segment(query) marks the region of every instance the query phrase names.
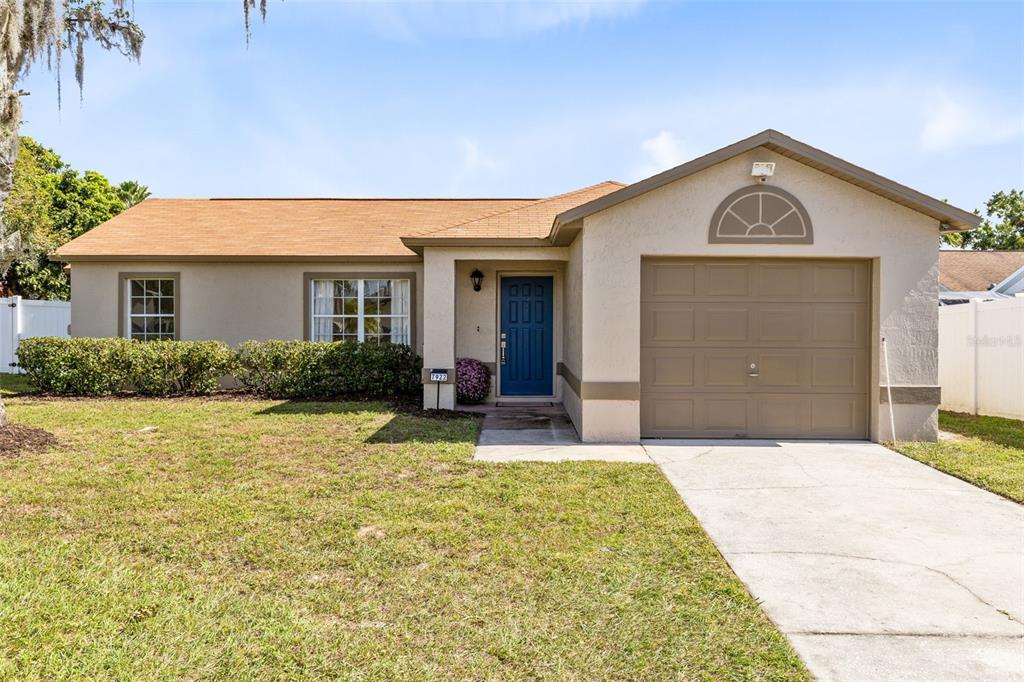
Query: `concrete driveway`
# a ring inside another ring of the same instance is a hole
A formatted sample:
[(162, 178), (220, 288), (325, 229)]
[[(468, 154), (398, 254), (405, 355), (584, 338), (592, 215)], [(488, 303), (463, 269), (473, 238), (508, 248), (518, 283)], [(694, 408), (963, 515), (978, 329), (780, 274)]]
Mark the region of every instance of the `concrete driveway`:
[(681, 441), (645, 441), (647, 454), (660, 466), (737, 574), (789, 639), (814, 675), (823, 680), (1024, 680), (1024, 508), (872, 443)]

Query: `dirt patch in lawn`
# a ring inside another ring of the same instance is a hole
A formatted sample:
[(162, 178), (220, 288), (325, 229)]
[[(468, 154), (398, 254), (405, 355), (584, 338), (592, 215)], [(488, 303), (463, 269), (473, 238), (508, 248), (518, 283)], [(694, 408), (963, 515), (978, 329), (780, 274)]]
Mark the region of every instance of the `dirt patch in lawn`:
[(11, 457), (24, 453), (41, 452), (55, 445), (57, 441), (54, 435), (43, 429), (17, 424), (10, 424), (0, 428), (0, 458)]

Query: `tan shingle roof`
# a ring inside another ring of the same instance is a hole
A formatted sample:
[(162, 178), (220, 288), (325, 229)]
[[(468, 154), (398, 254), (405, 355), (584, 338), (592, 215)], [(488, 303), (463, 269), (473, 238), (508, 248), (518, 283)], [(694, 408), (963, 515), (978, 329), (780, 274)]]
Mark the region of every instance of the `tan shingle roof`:
[(986, 291), (993, 285), (999, 283), (1019, 269), (1024, 266), (1024, 252), (1016, 251), (976, 251), (942, 250), (939, 255), (939, 282), (951, 291)]
[(552, 197), (535, 201), (522, 206), (511, 207), (503, 211), (414, 237), (417, 242), (424, 239), (448, 239), (527, 238), (542, 239), (549, 236), (555, 216), (562, 212), (611, 193), (625, 187), (621, 182), (606, 181), (588, 187)]
[(55, 258), (64, 259), (203, 257), (212, 259), (263, 258), (416, 257), (401, 241), (402, 236), (416, 235), (533, 203), (536, 199), (148, 199), (57, 249)]

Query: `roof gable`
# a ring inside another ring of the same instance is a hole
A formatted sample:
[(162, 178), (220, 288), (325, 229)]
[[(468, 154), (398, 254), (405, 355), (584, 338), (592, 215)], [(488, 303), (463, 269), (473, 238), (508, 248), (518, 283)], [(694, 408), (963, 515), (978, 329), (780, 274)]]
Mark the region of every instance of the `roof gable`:
[(579, 230), (582, 219), (757, 148), (762, 147), (807, 165), (938, 220), (944, 231), (960, 231), (974, 229), (981, 219), (974, 214), (924, 194), (773, 130), (769, 129), (755, 135), (576, 207), (562, 213), (556, 217), (551, 233), (551, 239), (554, 244), (569, 244)]

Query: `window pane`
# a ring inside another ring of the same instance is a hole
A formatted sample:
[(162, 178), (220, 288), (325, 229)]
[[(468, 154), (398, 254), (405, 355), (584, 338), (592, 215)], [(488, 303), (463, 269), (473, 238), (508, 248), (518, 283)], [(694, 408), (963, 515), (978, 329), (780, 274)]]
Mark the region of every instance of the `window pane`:
[(145, 298), (144, 301), (144, 313), (148, 315), (159, 314), (159, 300), (152, 298)]
[(131, 314), (136, 315), (142, 314), (145, 312), (144, 305), (144, 300), (140, 298), (132, 298), (131, 301), (131, 309), (130, 307)]
[(378, 296), (380, 288), (382, 284), (382, 280), (364, 280), (364, 297), (369, 298)]
[(145, 292), (146, 296), (160, 296), (160, 280), (143, 280)]
[(174, 280), (166, 279), (160, 281), (160, 291), (162, 296), (171, 297), (174, 295), (173, 286), (174, 282), (172, 281)]
[(133, 337), (144, 332), (144, 320), (136, 318), (131, 321), (131, 333)]
[(369, 335), (378, 333), (379, 329), (379, 319), (377, 318), (368, 317), (364, 319), (364, 336), (369, 336)]
[(391, 308), (390, 313), (397, 315), (409, 315), (409, 300), (410, 280), (394, 280), (392, 284), (393, 294), (392, 292)]
[(358, 296), (357, 280), (335, 280), (335, 297), (342, 298), (350, 298)]
[(391, 313), (392, 307), (392, 298), (383, 298), (378, 300), (377, 307), (377, 313), (383, 315), (387, 315)]
[(130, 290), (131, 296), (142, 296), (144, 291), (141, 280), (131, 280), (130, 285)]
[(364, 315), (374, 315), (378, 314), (378, 299), (369, 298), (364, 300)]
[(163, 317), (161, 318), (157, 318), (159, 321), (159, 329), (164, 335), (173, 336), (174, 330), (174, 321), (173, 317)]
[(313, 320), (314, 327), (312, 336), (312, 340), (317, 341), (330, 341), (332, 337), (332, 321), (330, 318), (320, 317)]
[(397, 318), (389, 318), (391, 330), (391, 335), (390, 339), (393, 343), (410, 344), (409, 331), (409, 320), (407, 317)]
[(160, 301), (160, 313), (167, 315), (173, 315), (174, 311), (174, 298), (161, 298)]

